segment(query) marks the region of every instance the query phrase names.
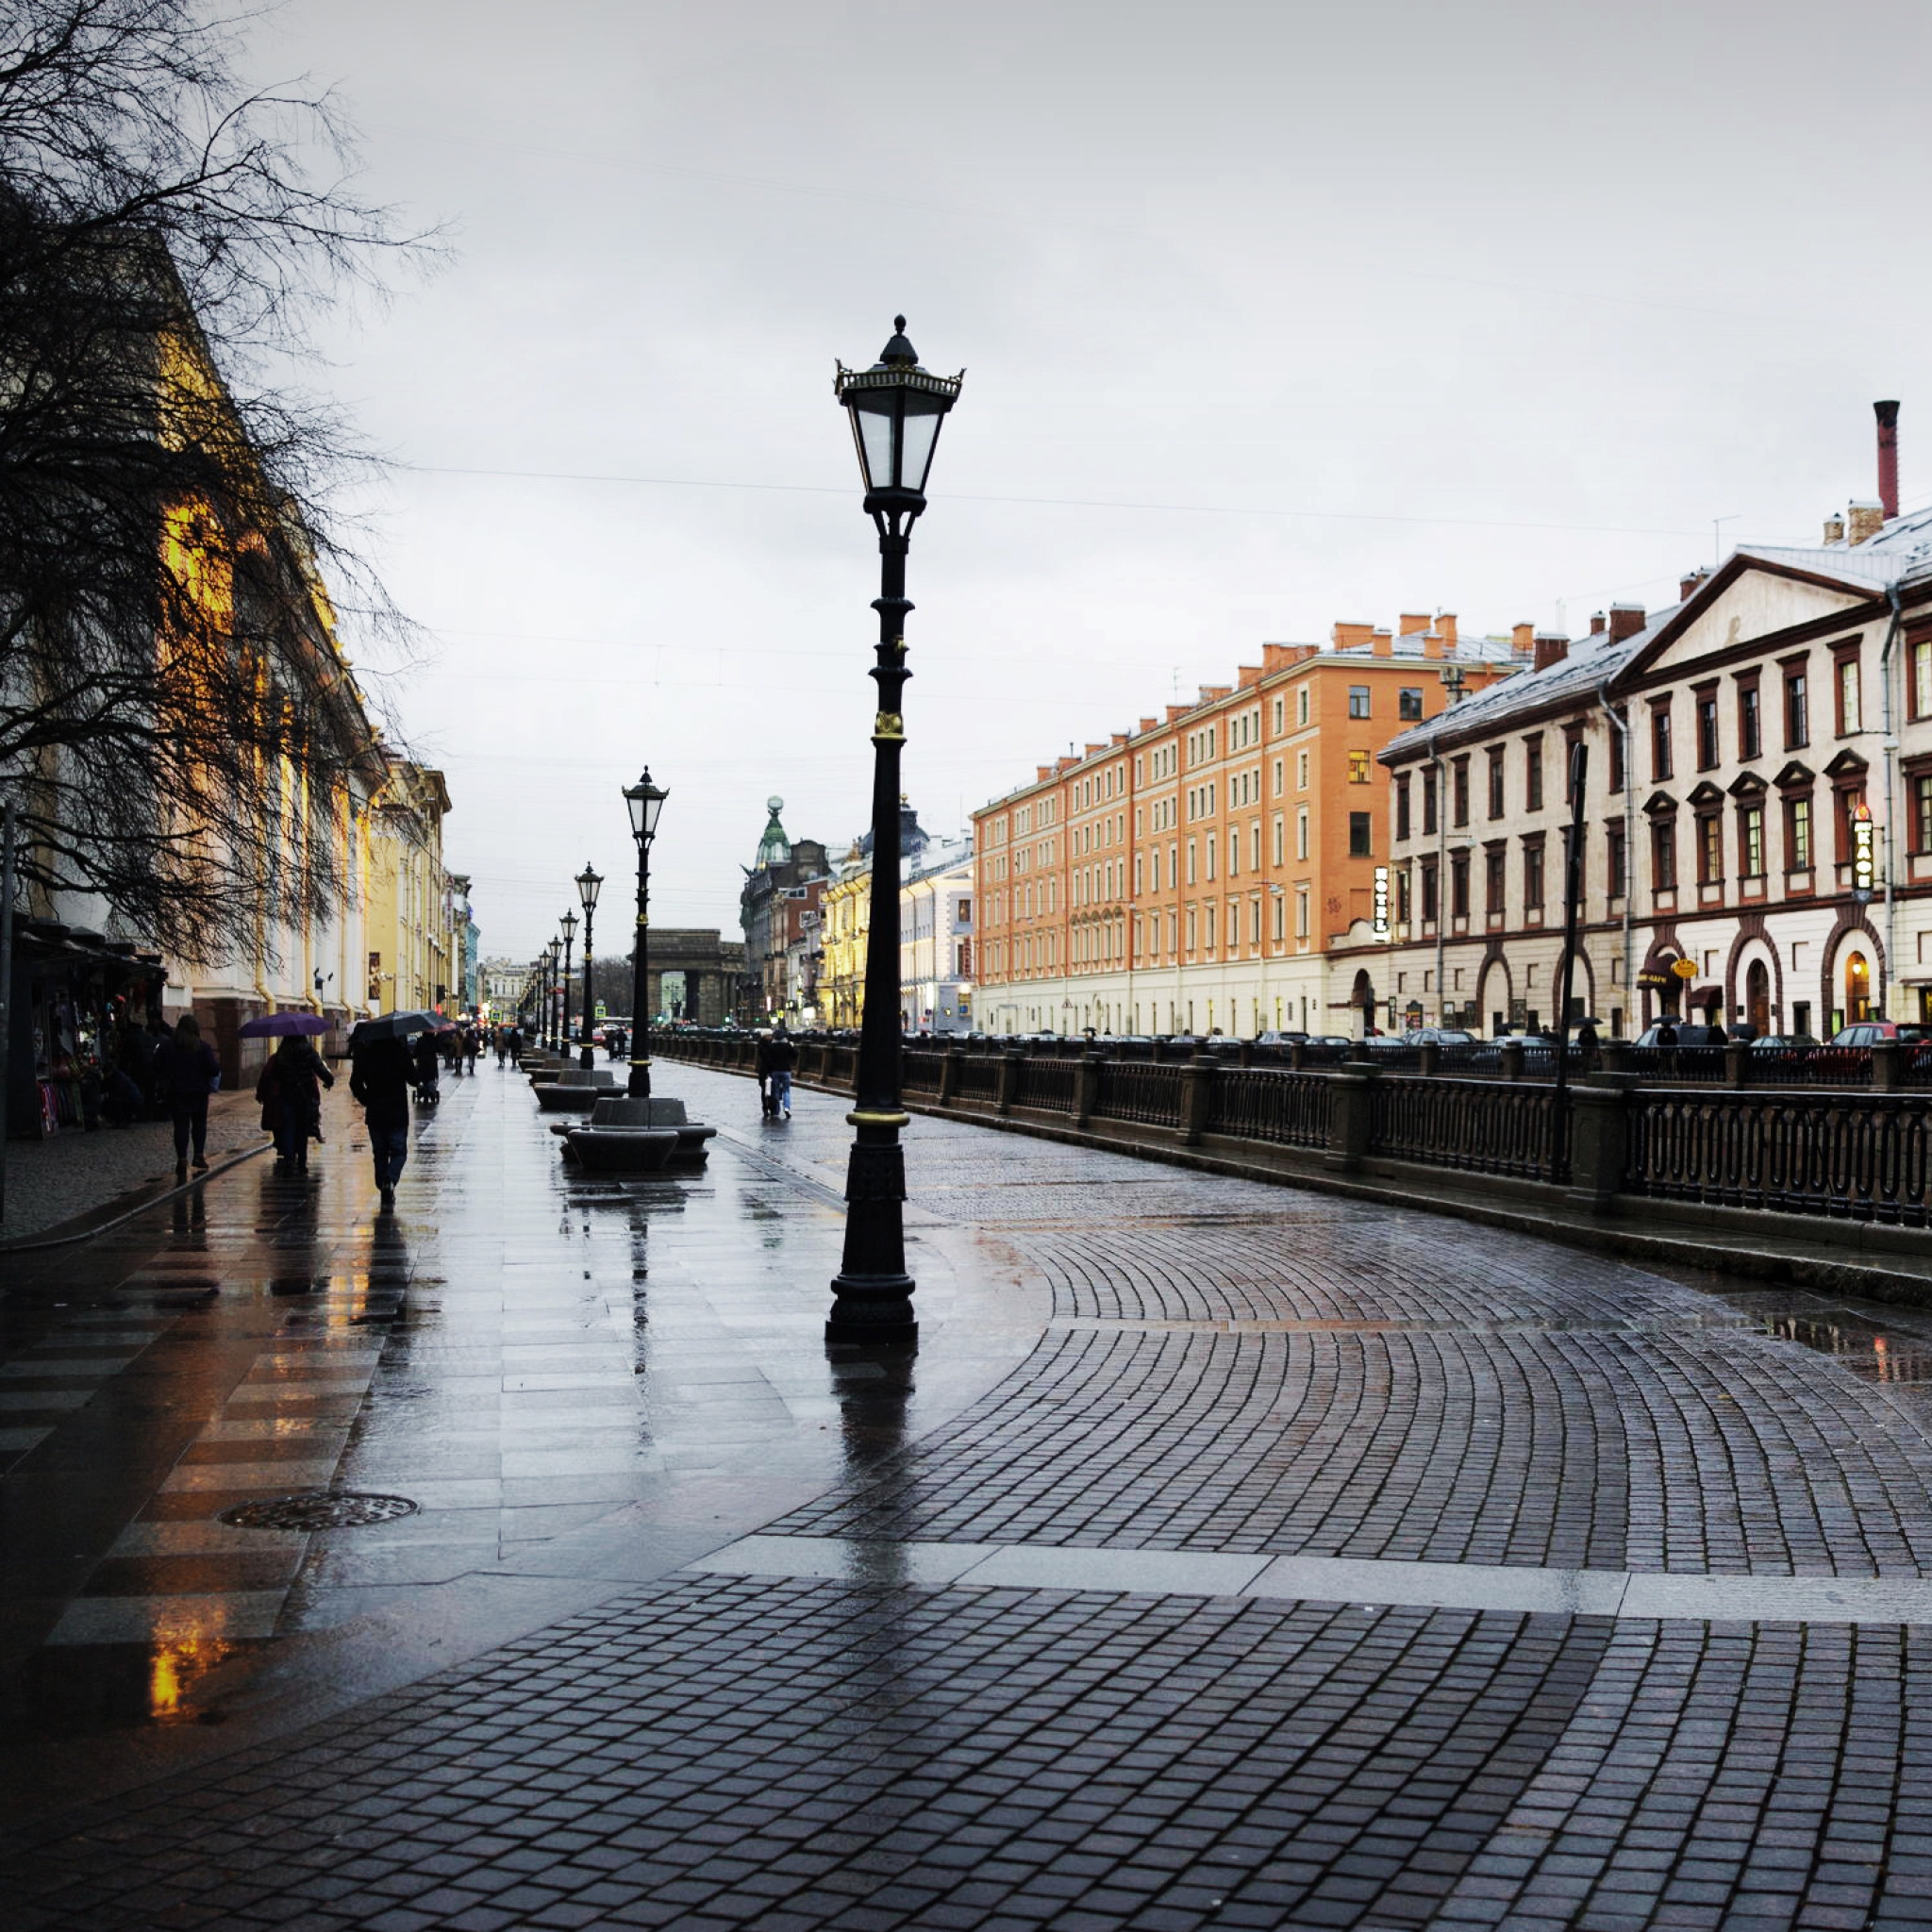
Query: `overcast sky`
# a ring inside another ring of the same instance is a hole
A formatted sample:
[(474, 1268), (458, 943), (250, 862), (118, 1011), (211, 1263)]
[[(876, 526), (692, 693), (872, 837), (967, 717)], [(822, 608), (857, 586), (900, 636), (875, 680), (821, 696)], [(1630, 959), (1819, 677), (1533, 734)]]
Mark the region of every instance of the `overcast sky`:
[(257, 70), (336, 80), (363, 131), (369, 192), (455, 227), (455, 265), (338, 343), (335, 385), (369, 437), (407, 465), (381, 502), (381, 561), (436, 653), (397, 694), (413, 744), (449, 774), (448, 863), (470, 874), (486, 953), (528, 957), (549, 937), (587, 858), (611, 877), (604, 934), (616, 945), (633, 857), (620, 791), (646, 761), (671, 791), (654, 858), (654, 924), (735, 926), (737, 890), (775, 792), (789, 831), (843, 850), (868, 810), (875, 556), (832, 366), (874, 360), (898, 309), (928, 368), (967, 372), (910, 556), (908, 791), (934, 832), (1064, 753), (1257, 659), (1261, 641), (1322, 640), (1333, 622), (1451, 608), (1468, 630), (1585, 623), (1608, 601), (1674, 602), (1677, 575), (1740, 540), (1809, 541), (1833, 507), (1874, 491), (1871, 400), (1900, 396), (1904, 499), (1932, 501), (1931, 264), (1920, 218), (1932, 124), (1915, 96), (1932, 32), (1924, 0), (1838, 8), (1759, 0), (1311, 5), (1161, 0), (705, 1), (294, 0), (256, 37)]

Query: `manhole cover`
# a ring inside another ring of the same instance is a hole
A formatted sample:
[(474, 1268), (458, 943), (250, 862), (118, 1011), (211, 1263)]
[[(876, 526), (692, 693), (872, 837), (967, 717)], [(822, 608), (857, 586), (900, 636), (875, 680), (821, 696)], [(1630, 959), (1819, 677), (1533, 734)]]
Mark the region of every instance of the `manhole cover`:
[(219, 1512), (219, 1521), (238, 1526), (307, 1531), (375, 1524), (416, 1513), (419, 1505), (405, 1497), (365, 1492), (309, 1491), (263, 1502), (242, 1505)]

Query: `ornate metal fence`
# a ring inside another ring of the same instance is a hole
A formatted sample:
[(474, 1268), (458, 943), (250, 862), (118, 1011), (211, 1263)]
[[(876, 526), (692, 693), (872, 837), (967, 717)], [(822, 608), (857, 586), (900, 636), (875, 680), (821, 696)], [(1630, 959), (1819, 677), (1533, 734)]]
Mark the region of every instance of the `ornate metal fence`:
[(959, 1065), (958, 1092), (960, 1098), (992, 1103), (998, 1099), (1002, 1062), (999, 1058), (991, 1055), (973, 1055), (963, 1059)]
[(1075, 1081), (1077, 1062), (1071, 1059), (1050, 1059), (1028, 1056), (1021, 1065), (1015, 1104), (1021, 1107), (1072, 1114), (1075, 1109)]
[(1563, 1178), (1551, 1173), (1556, 1097), (1554, 1087), (1479, 1080), (1384, 1076), (1373, 1082), (1369, 1152), (1428, 1165), (1525, 1179)]
[(1630, 1100), (1624, 1191), (1781, 1212), (1840, 1217), (1924, 1226), (1927, 1221), (1928, 1156), (1932, 1156), (1932, 1099), (1916, 1094), (1837, 1096), (1815, 1093), (1696, 1095), (1636, 1093)]
[(902, 1087), (905, 1091), (936, 1094), (940, 1089), (942, 1056), (938, 1052), (907, 1050), (902, 1057)]
[(1330, 1127), (1330, 1081), (1326, 1075), (1259, 1068), (1220, 1068), (1210, 1082), (1206, 1132), (1317, 1149), (1327, 1144)]
[(1099, 1067), (1096, 1114), (1098, 1118), (1172, 1128), (1180, 1126), (1181, 1066), (1170, 1063), (1108, 1061)]

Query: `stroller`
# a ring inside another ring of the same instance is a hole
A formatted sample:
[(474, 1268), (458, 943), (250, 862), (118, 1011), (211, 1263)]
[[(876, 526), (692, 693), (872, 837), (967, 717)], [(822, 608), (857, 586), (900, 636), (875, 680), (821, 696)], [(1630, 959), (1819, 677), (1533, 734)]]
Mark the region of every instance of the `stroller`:
[(423, 1108), (436, 1107), (440, 1101), (440, 1055), (436, 1035), (425, 1032), (417, 1037), (413, 1052), (417, 1104)]

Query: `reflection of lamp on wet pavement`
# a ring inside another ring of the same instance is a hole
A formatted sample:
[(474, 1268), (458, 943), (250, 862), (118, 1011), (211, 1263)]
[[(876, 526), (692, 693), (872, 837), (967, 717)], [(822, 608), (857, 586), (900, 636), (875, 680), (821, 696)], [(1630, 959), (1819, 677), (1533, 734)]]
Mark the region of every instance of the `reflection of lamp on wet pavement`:
[(910, 528), (926, 506), (924, 489), (941, 425), (959, 393), (960, 380), (925, 372), (896, 316), (893, 334), (872, 369), (838, 369), (834, 391), (848, 412), (864, 484), (863, 508), (874, 521), (881, 558), (878, 639), (871, 675), (877, 685), (873, 795), (870, 915), (855, 1108), (846, 1118), (857, 1132), (849, 1156), (843, 1256), (825, 1332), (828, 1341), (915, 1341), (912, 1277), (906, 1272), (903, 1226), (905, 1174), (899, 1129), (909, 1123), (900, 1107), (900, 941), (902, 692), (908, 680), (903, 620), (912, 608), (904, 593)]
[(668, 796), (668, 789), (655, 787), (647, 766), (636, 786), (624, 789), (638, 853), (636, 927), (634, 945), (630, 1070), (627, 1090), (629, 1098), (650, 1098), (649, 1031), (653, 1017), (649, 1005), (647, 958), (649, 858), (662, 808)]
[(593, 957), (593, 917), (603, 878), (588, 864), (575, 880), (584, 912), (585, 948), (584, 959), (580, 1067), (589, 1071), (593, 1065), (592, 1024), (594, 1015), (592, 962)]

